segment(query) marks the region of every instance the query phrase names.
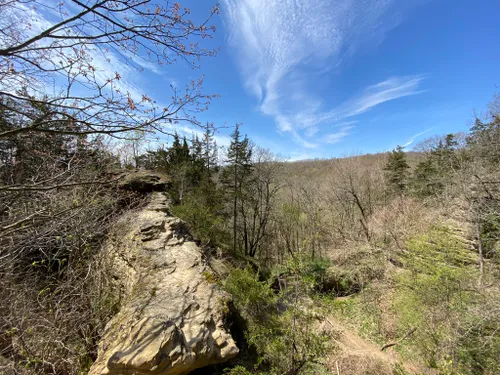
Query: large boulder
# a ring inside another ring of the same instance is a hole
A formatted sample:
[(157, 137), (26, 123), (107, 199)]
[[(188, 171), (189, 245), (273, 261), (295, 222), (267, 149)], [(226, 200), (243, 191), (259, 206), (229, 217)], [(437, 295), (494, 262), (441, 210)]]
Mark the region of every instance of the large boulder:
[(159, 374), (178, 375), (187, 374), (198, 368), (227, 361), (238, 354), (238, 349), (225, 324), (225, 315), (228, 311), (227, 304), (230, 297), (215, 284), (205, 263), (200, 249), (189, 237), (181, 220), (169, 215), (167, 196), (156, 191), (151, 196), (150, 204), (141, 211), (128, 214), (116, 223), (106, 245), (106, 256), (112, 260), (114, 277), (121, 294), (123, 302), (119, 312), (107, 325), (98, 349), (98, 357), (88, 373), (92, 375), (105, 374)]
[(157, 191), (165, 191), (168, 186), (169, 182), (168, 177), (162, 174), (145, 170), (129, 171), (122, 177), (118, 183), (118, 187), (127, 190), (132, 190), (137, 192), (146, 193)]

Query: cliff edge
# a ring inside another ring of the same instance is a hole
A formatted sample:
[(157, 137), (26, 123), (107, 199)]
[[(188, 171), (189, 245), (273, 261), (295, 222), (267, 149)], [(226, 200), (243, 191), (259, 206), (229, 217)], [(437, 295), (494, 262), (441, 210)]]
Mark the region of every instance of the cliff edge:
[(130, 212), (117, 222), (111, 232), (104, 250), (112, 265), (111, 270), (122, 301), (120, 310), (107, 325), (99, 346), (98, 357), (90, 370), (89, 375), (154, 374), (183, 375), (202, 367), (227, 361), (237, 355), (238, 349), (225, 324), (228, 295), (209, 279), (210, 271), (203, 260), (201, 249), (191, 240), (181, 220), (170, 215), (168, 209), (168, 198), (162, 192), (153, 192), (148, 205), (140, 211)]

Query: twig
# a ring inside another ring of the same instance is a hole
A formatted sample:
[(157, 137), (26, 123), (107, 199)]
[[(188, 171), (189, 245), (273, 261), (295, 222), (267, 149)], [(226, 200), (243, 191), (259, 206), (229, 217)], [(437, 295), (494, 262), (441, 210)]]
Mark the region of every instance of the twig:
[(27, 217), (11, 224), (0, 228), (1, 231), (4, 231), (12, 228), (22, 224), (30, 220), (36, 216), (45, 211), (41, 210), (31, 214)]
[(325, 318), (325, 321), (330, 324), (331, 327), (332, 325), (332, 328), (336, 328), (335, 327), (330, 321), (328, 318)]
[(417, 329), (417, 327), (413, 327), (400, 339), (394, 342), (388, 343), (382, 346), (380, 350), (383, 351), (388, 348), (389, 348), (398, 344), (413, 334)]
[(26, 185), (22, 186), (0, 186), (0, 191), (45, 191), (57, 189), (77, 186), (90, 185), (102, 185), (111, 184), (120, 180), (123, 176), (117, 178), (109, 181), (87, 181), (70, 183), (47, 186)]

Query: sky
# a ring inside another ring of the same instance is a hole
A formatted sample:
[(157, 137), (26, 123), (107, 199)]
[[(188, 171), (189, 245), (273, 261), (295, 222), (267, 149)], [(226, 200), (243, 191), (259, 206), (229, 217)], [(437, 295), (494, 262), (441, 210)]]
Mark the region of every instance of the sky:
[[(257, 144), (291, 160), (336, 157), (358, 153), (384, 152), (402, 144), (408, 150), (427, 137), (468, 130), (475, 111), (482, 112), (495, 92), (500, 92), (500, 22), (500, 0), (220, 0), (220, 15), (211, 21), (218, 28), (213, 40), (207, 41), (208, 46), (220, 46), (218, 57), (202, 59), (200, 70), (192, 70), (180, 63), (161, 68), (145, 64), (144, 71), (138, 74), (118, 61), (112, 61), (113, 68), (121, 68), (123, 83), (138, 95), (145, 93), (161, 103), (163, 97), (170, 98), (169, 85), (179, 86), (204, 73), (206, 93), (221, 95), (198, 120), (212, 122), (220, 128), (217, 137), (219, 144), (227, 145), (232, 127), (237, 123), (243, 124), (241, 129)], [(194, 20), (203, 18), (216, 1), (180, 0), (182, 7), (189, 7)], [(181, 134), (189, 134), (193, 129), (189, 127), (179, 127)]]
[(217, 38), (222, 50), (214, 62), (206, 65), (207, 89), (214, 89), (223, 96), (211, 108), (216, 124), (225, 121), (230, 124), (242, 121), (244, 131), (259, 144), (292, 159), (339, 156), (345, 154), (386, 151), (400, 144), (410, 148), (425, 137), (468, 129), (474, 110), (481, 111), (500, 85), (500, 25), (497, 18), (500, 13), (500, 1), (488, 0), (471, 1), (417, 0), (394, 1), (260, 0), (223, 0)]

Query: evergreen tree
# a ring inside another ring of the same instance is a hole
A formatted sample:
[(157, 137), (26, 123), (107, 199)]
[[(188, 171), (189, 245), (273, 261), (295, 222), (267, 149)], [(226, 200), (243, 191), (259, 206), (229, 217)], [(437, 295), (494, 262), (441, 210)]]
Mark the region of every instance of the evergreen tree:
[(233, 251), (237, 251), (238, 225), (238, 205), (243, 198), (244, 185), (247, 183), (252, 171), (252, 166), (251, 159), (252, 153), (248, 138), (246, 135), (242, 138), (239, 129), (240, 125), (237, 123), (235, 130), (231, 135), (231, 142), (227, 154), (227, 166), (224, 171), (223, 176), (223, 181), (232, 200), (233, 234)]
[(201, 141), (197, 135), (193, 134), (191, 141), (187, 141), (186, 137), (181, 138), (177, 133), (175, 133), (170, 147), (165, 150), (163, 146), (154, 151), (149, 151), (140, 157), (141, 165), (167, 173), (171, 178), (171, 183), (170, 194), (174, 204), (182, 204), (185, 195), (197, 189), (197, 195), (208, 195), (209, 190), (213, 192), (216, 187), (212, 179), (212, 170), (215, 171), (217, 167), (216, 158), (210, 157), (210, 167), (207, 161), (207, 155), (214, 155), (212, 150), (216, 147), (211, 138), (207, 141)]
[(468, 199), (471, 206), (472, 220), (476, 229), (476, 234), (478, 241), (478, 251), (480, 258), (481, 275), (484, 273), (484, 259), (493, 258), (498, 264), (500, 251), (500, 186), (498, 182), (499, 177), (500, 149), (500, 114), (492, 113), (491, 122), (484, 122), (477, 118), (470, 131), (467, 142), (471, 165), (470, 173), (476, 186), (469, 193)]
[(398, 146), (389, 154), (389, 158), (386, 165), (384, 169), (386, 173), (390, 189), (394, 191), (399, 194), (401, 194), (405, 191), (409, 174), (408, 170), (409, 168), (406, 160), (406, 156), (402, 146)]
[(145, 169), (154, 170), (165, 173), (167, 172), (169, 164), (169, 155), (168, 150), (165, 149), (163, 145), (162, 145), (155, 151), (148, 150), (144, 156), (143, 165), (142, 165)]
[(453, 134), (449, 134), (445, 136), (444, 142), (440, 141), (438, 145), (435, 149), (431, 151), (431, 155), (435, 161), (439, 170), (445, 174), (451, 170), (449, 169), (454, 169), (458, 168), (458, 161), (455, 154), (455, 150), (459, 143), (455, 140), (455, 136)]
[(191, 158), (193, 161), (198, 160), (202, 158), (202, 146), (200, 141), (198, 135), (194, 134), (192, 135), (190, 151), (191, 155)]
[(182, 146), (180, 150), (180, 157), (182, 162), (186, 162), (190, 160), (190, 149), (186, 138), (184, 135)]
[(178, 163), (179, 162), (178, 158), (181, 145), (179, 136), (176, 131), (176, 133), (174, 133), (172, 145), (170, 146), (168, 151), (169, 157), (169, 163), (170, 165), (174, 165)]
[(185, 159), (187, 142), (177, 144), (181, 151), (177, 154), (173, 148), (171, 153), (178, 156), (173, 159), (182, 162), (175, 167), (182, 172), (172, 183), (171, 194), (174, 199), (174, 213), (188, 222), (198, 239), (204, 243), (210, 243), (214, 246), (229, 243), (228, 235), (222, 224), (225, 220), (224, 202), (226, 198), (214, 181), (213, 174), (217, 167), (216, 158), (208, 165), (206, 156), (207, 147), (212, 149), (211, 141), (201, 140), (197, 135), (193, 133), (187, 154), (189, 158)]
[(425, 197), (440, 194), (443, 190), (446, 183), (449, 179), (451, 174), (460, 167), (459, 159), (457, 158), (456, 151), (458, 144), (453, 134), (448, 134), (444, 139), (439, 141), (438, 145), (433, 148), (423, 161), (420, 162), (415, 169), (411, 182), (413, 192), (418, 196)]
[(175, 203), (181, 203), (190, 186), (189, 175), (191, 161), (190, 150), (185, 136), (182, 141), (176, 132), (171, 146), (167, 151), (168, 159), (166, 165), (166, 171), (169, 175), (171, 179), (171, 184), (170, 193), (171, 197)]
[[(79, 126), (73, 121), (65, 117), (66, 114), (56, 114), (48, 103), (33, 100), (25, 104), (23, 110), (29, 112), (31, 119), (28, 124), (25, 119), (16, 116), (2, 109), (0, 113), (0, 130), (5, 134), (0, 141), (0, 168), (1, 180), (7, 184), (23, 184), (37, 182), (45, 180), (50, 176), (55, 176), (67, 171), (70, 166), (74, 169), (74, 175), (78, 176), (80, 166), (84, 164), (88, 167), (91, 159), (96, 159), (92, 156), (96, 151), (94, 146), (98, 139), (90, 140), (84, 135), (77, 135), (60, 133), (61, 129), (79, 131)], [(16, 131), (25, 126), (40, 126), (40, 121), (50, 120), (50, 125), (44, 124), (44, 132), (35, 137), (24, 134), (16, 135)], [(4, 99), (0, 107), (8, 100)], [(7, 135), (12, 131), (12, 136)]]
[(500, 115), (494, 114), (491, 121), (487, 123), (482, 122), (480, 119), (476, 119), (474, 126), (470, 130), (469, 137), (467, 138), (467, 142), (475, 158), (494, 165), (498, 164), (500, 161)]
[(214, 138), (214, 130), (211, 124), (207, 123), (205, 127), (205, 131), (203, 135), (202, 144), (202, 151), (205, 167), (209, 176), (214, 172), (217, 165), (218, 154), (217, 153), (217, 144)]
[(195, 187), (198, 187), (202, 185), (204, 180), (206, 180), (210, 178), (206, 172), (203, 155), (202, 144), (197, 135), (193, 135), (191, 143), (191, 152), (189, 174), (190, 184)]
[(411, 181), (412, 190), (414, 194), (420, 197), (424, 197), (433, 196), (438, 194), (443, 191), (444, 186), (442, 182), (439, 177), (439, 171), (434, 161), (431, 157), (427, 157), (427, 158), (419, 163), (416, 167), (413, 174)]

